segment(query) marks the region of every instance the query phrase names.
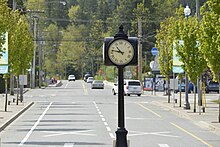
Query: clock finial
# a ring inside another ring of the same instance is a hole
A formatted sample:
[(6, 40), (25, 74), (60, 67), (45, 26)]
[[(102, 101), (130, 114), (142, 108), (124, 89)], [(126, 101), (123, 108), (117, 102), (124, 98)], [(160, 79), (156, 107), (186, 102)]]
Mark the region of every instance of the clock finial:
[(114, 38), (121, 37), (128, 38), (127, 34), (125, 34), (123, 30), (123, 26), (122, 23), (119, 27), (119, 32), (116, 34), (115, 34)]

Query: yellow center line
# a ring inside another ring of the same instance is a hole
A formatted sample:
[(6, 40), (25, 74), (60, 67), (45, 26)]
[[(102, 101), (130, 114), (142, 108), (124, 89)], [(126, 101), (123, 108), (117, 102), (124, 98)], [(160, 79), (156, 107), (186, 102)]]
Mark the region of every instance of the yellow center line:
[(200, 138), (193, 134), (181, 127), (176, 124), (175, 124), (171, 122), (170, 122), (172, 125), (184, 132), (188, 134), (196, 139), (206, 145), (210, 147), (214, 147), (208, 143)]
[(162, 118), (160, 117), (162, 116), (157, 113), (146, 107), (139, 103), (137, 103), (138, 105), (150, 112), (158, 117), (159, 117)]
[(84, 92), (84, 95), (88, 95), (88, 92), (83, 82), (82, 84)]

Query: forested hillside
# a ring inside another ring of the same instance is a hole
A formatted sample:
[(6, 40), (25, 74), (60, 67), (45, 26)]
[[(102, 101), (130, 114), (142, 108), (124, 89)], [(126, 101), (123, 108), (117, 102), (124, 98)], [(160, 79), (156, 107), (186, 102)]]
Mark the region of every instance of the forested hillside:
[[(44, 69), (46, 69), (48, 74), (54, 75), (55, 74), (60, 74), (65, 75), (73, 72), (78, 76), (79, 76), (88, 71), (94, 74), (99, 70), (102, 65), (102, 46), (104, 37), (113, 36), (118, 30), (119, 25), (123, 24), (125, 32), (130, 36), (138, 37), (138, 19), (140, 19), (142, 24), (142, 33), (143, 55), (144, 61), (143, 68), (143, 72), (149, 71), (149, 63), (152, 59), (150, 51), (155, 44), (155, 40), (156, 30), (159, 29), (160, 22), (166, 18), (175, 15), (176, 8), (178, 8), (181, 4), (184, 8), (187, 4), (191, 7), (192, 15), (195, 15), (196, 5), (196, 1), (186, 0), (22, 0), (17, 0), (17, 9), (20, 9), (29, 19), (31, 25), (33, 22), (33, 16), (37, 16), (37, 29), (38, 33), (37, 38), (40, 47), (43, 43), (44, 65)], [(200, 5), (202, 5), (207, 0), (200, 0)], [(13, 4), (9, 2), (9, 6)]]

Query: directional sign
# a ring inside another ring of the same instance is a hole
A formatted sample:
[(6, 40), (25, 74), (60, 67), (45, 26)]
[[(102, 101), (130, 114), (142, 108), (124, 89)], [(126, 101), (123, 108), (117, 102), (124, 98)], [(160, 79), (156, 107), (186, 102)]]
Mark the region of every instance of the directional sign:
[(154, 46), (151, 50), (152, 55), (157, 55), (158, 53), (158, 49), (155, 47)]

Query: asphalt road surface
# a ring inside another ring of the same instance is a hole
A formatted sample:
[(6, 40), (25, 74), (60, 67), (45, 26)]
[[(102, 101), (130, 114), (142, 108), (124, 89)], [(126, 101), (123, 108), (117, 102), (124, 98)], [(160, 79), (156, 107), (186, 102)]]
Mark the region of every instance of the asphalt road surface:
[[(17, 146), (32, 147), (113, 147), (113, 140), (115, 140), (115, 132), (117, 129), (118, 122), (117, 113), (117, 96), (112, 95), (110, 86), (105, 85), (105, 89), (91, 89), (91, 85), (80, 80), (73, 82), (63, 81), (63, 85), (60, 87), (54, 87), (43, 89), (34, 89), (24, 95), (25, 101), (34, 101), (35, 104), (1, 133), (1, 147), (13, 147)], [(201, 128), (193, 122), (187, 119), (179, 117), (167, 109), (155, 105), (155, 101), (162, 99), (143, 95), (141, 97), (135, 96), (125, 96), (125, 127), (128, 131), (127, 137), (130, 143), (130, 147), (205, 147), (207, 146), (220, 147), (220, 136), (202, 128)]]

